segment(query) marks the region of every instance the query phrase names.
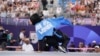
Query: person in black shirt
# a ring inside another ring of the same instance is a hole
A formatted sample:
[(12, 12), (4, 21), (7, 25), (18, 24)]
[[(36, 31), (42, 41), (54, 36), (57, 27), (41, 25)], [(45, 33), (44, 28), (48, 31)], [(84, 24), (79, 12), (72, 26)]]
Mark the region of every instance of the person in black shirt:
[(43, 10), (48, 9), (46, 7), (48, 3), (47, 0), (41, 0), (43, 6)]
[(3, 30), (3, 31), (0, 37), (0, 42), (1, 40), (0, 44), (2, 49), (5, 50), (6, 49), (7, 41), (8, 30)]

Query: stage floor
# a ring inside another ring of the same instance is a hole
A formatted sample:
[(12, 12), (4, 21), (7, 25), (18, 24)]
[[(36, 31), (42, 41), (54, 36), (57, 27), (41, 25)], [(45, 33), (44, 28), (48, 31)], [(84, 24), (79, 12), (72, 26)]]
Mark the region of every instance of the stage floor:
[(100, 53), (90, 53), (80, 52), (82, 53), (76, 52), (72, 52), (74, 53), (70, 52), (65, 53), (59, 52), (28, 52), (16, 51), (0, 51), (0, 56), (100, 56)]

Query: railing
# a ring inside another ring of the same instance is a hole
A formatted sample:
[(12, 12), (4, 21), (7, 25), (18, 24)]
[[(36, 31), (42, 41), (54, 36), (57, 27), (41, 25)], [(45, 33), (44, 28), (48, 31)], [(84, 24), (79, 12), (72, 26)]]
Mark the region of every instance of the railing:
[[(3, 17), (0, 18), (0, 22), (1, 24), (5, 24), (5, 25), (15, 25), (15, 26), (28, 26), (31, 25), (29, 21), (29, 18), (20, 18), (19, 20), (18, 18), (8, 18), (8, 17), (4, 18)], [(73, 22), (74, 25), (91, 25), (91, 26), (93, 25), (93, 26), (96, 26), (98, 23), (97, 20), (95, 20), (91, 18), (77, 18), (77, 19), (75, 19), (75, 21), (74, 20), (73, 18), (70, 18), (68, 20), (70, 20), (71, 22)], [(77, 21), (75, 22), (75, 21)], [(73, 22), (74, 21), (74, 22)]]
[(26, 26), (30, 25), (29, 20), (29, 18), (24, 19), (26, 18), (19, 18), (21, 19), (15, 18), (0, 18), (0, 23), (3, 24), (9, 25), (13, 25), (20, 26), (18, 25), (22, 26)]

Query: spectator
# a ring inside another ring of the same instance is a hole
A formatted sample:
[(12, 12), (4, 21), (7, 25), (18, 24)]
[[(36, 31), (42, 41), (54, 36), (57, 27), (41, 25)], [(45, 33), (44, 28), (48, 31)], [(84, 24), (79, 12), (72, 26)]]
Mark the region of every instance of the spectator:
[(49, 11), (47, 10), (43, 10), (43, 16), (46, 18), (48, 18), (49, 15)]
[[(96, 44), (97, 45), (95, 40), (93, 41), (91, 41), (93, 42), (89, 44), (88, 47), (89, 48), (95, 48)], [(92, 49), (88, 49), (88, 52), (94, 52), (96, 50)]]
[[(75, 48), (74, 42), (71, 42), (69, 46), (69, 48)], [(69, 52), (75, 52), (75, 50), (73, 49), (69, 49)]]
[(25, 29), (21, 29), (19, 36), (20, 40), (20, 42), (21, 46), (24, 42), (23, 42), (26, 36), (25, 35)]
[(91, 47), (93, 48), (97, 45), (95, 39), (93, 42), (92, 40)]
[[(9, 36), (8, 41), (8, 46), (17, 46), (18, 45), (17, 40), (13, 37), (13, 33), (11, 32), (7, 35)], [(14, 48), (10, 48), (7, 50), (13, 51), (16, 49)]]
[(97, 9), (96, 12), (96, 18), (100, 18), (100, 9)]
[(0, 16), (5, 18), (7, 15), (6, 9), (4, 8), (2, 8), (1, 11), (1, 15)]
[(24, 41), (25, 42), (22, 46), (22, 51), (26, 51), (31, 52), (29, 51), (34, 51), (34, 49), (32, 45), (31, 46), (29, 38), (25, 38)]
[(97, 44), (97, 46), (95, 46), (95, 52), (98, 53), (100, 52), (100, 48)]
[(85, 46), (83, 42), (79, 42), (79, 48), (81, 48), (77, 51), (82, 52), (86, 52), (88, 50), (84, 49), (85, 47)]
[(7, 40), (8, 32), (10, 31), (6, 30), (3, 30), (3, 32), (0, 39), (1, 43), (0, 43), (3, 50), (6, 50)]
[(41, 0), (43, 6), (43, 10), (48, 9), (46, 7), (48, 3), (47, 0)]
[(56, 10), (56, 15), (58, 16), (62, 16), (63, 15), (63, 11), (61, 7), (59, 5)]

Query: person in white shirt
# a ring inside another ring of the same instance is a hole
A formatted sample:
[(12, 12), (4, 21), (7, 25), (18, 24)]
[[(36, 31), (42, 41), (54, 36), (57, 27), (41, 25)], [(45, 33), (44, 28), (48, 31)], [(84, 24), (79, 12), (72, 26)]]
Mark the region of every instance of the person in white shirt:
[(29, 51), (34, 51), (34, 49), (32, 45), (31, 43), (30, 45), (30, 41), (29, 38), (25, 38), (24, 40), (24, 44), (22, 46), (22, 51), (26, 51), (31, 52)]
[(58, 16), (62, 16), (63, 12), (62, 8), (63, 7), (59, 6), (56, 8), (56, 15)]
[(47, 10), (43, 10), (43, 14), (45, 18), (46, 16), (46, 19), (49, 15), (49, 11)]
[(21, 29), (21, 31), (19, 35), (19, 37), (21, 41), (20, 40), (20, 45), (22, 45), (25, 38), (25, 34), (24, 36), (25, 32), (25, 29)]

